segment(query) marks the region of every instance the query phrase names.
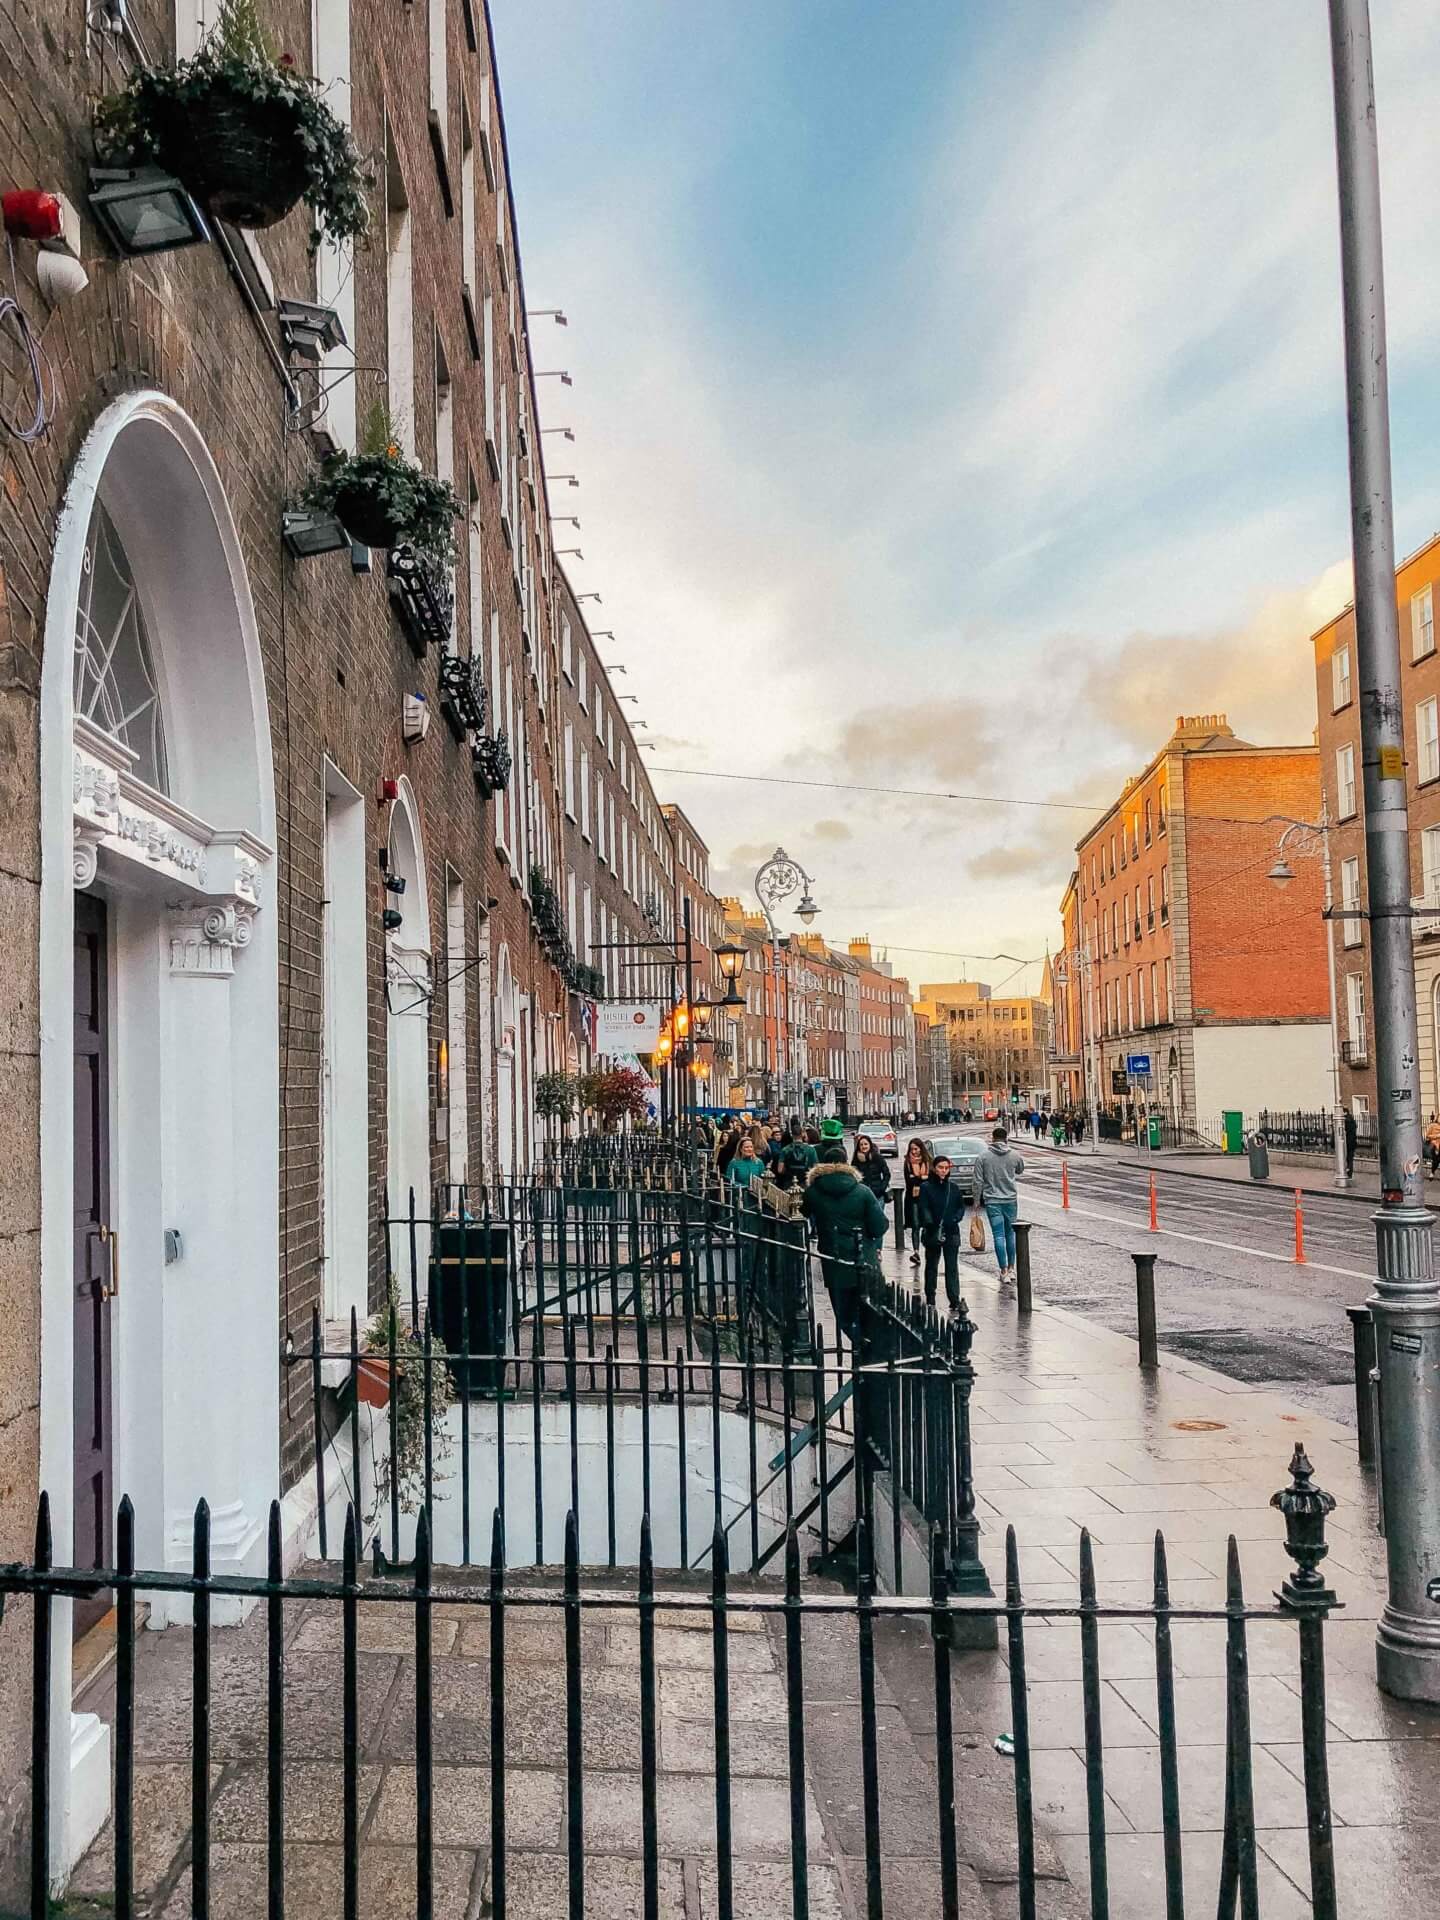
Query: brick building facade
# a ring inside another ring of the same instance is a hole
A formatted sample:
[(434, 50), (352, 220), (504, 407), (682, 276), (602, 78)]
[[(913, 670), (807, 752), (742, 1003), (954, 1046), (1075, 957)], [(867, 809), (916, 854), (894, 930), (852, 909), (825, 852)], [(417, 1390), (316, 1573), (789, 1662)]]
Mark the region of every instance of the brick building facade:
[[(1309, 747), (1255, 747), (1236, 739), (1222, 714), (1181, 717), (1168, 742), (1078, 843), (1075, 891), (1087, 994), (1085, 1012), (1101, 1108), (1114, 1122), (1129, 1120), (1138, 1106), (1163, 1115), (1176, 1129), (1218, 1137), (1222, 1111), (1240, 1111), (1250, 1123), (1261, 1109), (1328, 1109), (1330, 1050), (1320, 862), (1295, 856), (1295, 881), (1283, 889), (1266, 878), (1287, 825), (1319, 818), (1317, 751)], [(1150, 1059), (1150, 1087), (1131, 1086), (1125, 1063), (1136, 1054)]]
[[(1338, 918), (1332, 924), (1341, 1046), (1341, 1098), (1356, 1116), (1361, 1134), (1373, 1133), (1376, 1090), (1371, 1021), (1372, 994), (1368, 923), (1362, 911), (1368, 899), (1354, 614), (1352, 605), (1312, 636), (1317, 694), (1320, 777), (1330, 821), (1331, 879)], [(1399, 564), (1395, 581), (1399, 622), (1413, 916), (1411, 926), (1416, 982), (1423, 1117), (1440, 1110), (1440, 762), (1440, 655), (1436, 649), (1435, 609), (1440, 597), (1440, 539), (1438, 535)], [(1346, 906), (1361, 910), (1344, 918)]]
[[(595, 995), (628, 987), (615, 939), (675, 927), (672, 839), (552, 548), (523, 277), (489, 19), (480, 0), (261, 0), (276, 43), (315, 74), (377, 168), (368, 245), (311, 256), (304, 210), (257, 234), (216, 224), (204, 245), (120, 258), (88, 213), (92, 104), (136, 66), (192, 52), (214, 0), (130, 0), (111, 27), (83, 0), (14, 0), (0, 90), (0, 177), (59, 190), (80, 210), (85, 289), (46, 317), (31, 247), (17, 247), (18, 293), (53, 370), (54, 425), (42, 438), (0, 437), (0, 889), (6, 904), (0, 1039), (8, 1162), (0, 1234), (9, 1335), (0, 1383), (0, 1559), (27, 1556), (40, 1485), (50, 1491), (57, 1560), (105, 1559), (117, 1495), (134, 1494), (141, 1564), (181, 1563), (196, 1498), (212, 1503), (216, 1571), (261, 1571), (267, 1506), (281, 1492), (287, 1551), (304, 1541), (314, 1508), (309, 1373), (284, 1364), (285, 1339), (378, 1306), (387, 1273), (387, 1217), (444, 1184), (502, 1179), (525, 1169), (537, 1138), (531, 1091), (540, 1073), (578, 1063)], [(348, 547), (298, 558), (282, 540), (282, 509), (326, 445), (350, 446), (374, 401), (386, 401), (407, 454), (460, 494), (456, 567), (431, 579), (443, 628), (427, 635), (385, 553)], [(72, 1718), (69, 1604), (56, 1606), (52, 1869), (57, 1884), (91, 1836), (83, 1819), (109, 1797), (104, 1729)], [(20, 1888), (27, 1714), (26, 1607), (12, 1606), (0, 1630), (0, 1907)], [(316, 371), (286, 343), (277, 300), (331, 304), (348, 338)], [(27, 375), (8, 341), (0, 361), (7, 418), (24, 411)], [(597, 834), (579, 833), (576, 758), (585, 736)], [(126, 1247), (124, 1291), (107, 1285), (117, 1238)]]

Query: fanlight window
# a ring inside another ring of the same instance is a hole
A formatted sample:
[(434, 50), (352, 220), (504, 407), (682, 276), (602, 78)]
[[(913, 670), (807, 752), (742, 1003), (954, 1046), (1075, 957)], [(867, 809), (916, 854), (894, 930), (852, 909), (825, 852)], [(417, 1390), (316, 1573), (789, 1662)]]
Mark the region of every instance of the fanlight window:
[(85, 550), (75, 636), (74, 710), (135, 754), (135, 774), (157, 790), (167, 791), (166, 758), (161, 704), (143, 612), (127, 555), (110, 515), (97, 500), (91, 521)]

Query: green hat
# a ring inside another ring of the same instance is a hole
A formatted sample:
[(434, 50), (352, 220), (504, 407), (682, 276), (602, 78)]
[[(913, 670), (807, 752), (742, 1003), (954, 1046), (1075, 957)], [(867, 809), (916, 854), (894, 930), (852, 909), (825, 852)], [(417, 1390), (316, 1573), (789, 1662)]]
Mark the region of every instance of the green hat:
[(826, 1119), (821, 1123), (820, 1132), (822, 1141), (829, 1142), (842, 1141), (844, 1130), (842, 1120), (832, 1117)]

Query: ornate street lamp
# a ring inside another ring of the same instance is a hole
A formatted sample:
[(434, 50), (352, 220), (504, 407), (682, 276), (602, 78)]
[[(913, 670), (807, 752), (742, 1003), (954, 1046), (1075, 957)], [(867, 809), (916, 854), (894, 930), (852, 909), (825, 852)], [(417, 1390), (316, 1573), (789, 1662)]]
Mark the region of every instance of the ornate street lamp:
[(743, 947), (727, 942), (715, 950), (715, 956), (726, 983), (726, 993), (720, 1005), (727, 1007), (744, 1006), (744, 1000), (737, 984), (745, 966), (746, 952)]
[(1341, 1064), (1335, 953), (1331, 921), (1337, 917), (1349, 921), (1343, 905), (1338, 917), (1334, 910), (1329, 844), (1329, 805), (1323, 801), (1318, 822), (1295, 820), (1279, 815), (1271, 818), (1288, 821), (1276, 844), (1276, 859), (1266, 877), (1282, 890), (1297, 877), (1287, 855), (1320, 860), (1323, 874), (1323, 915), (1326, 944), (1331, 1046), (1332, 1107), (1332, 1134), (1335, 1168), (1334, 1183), (1337, 1188), (1349, 1187), (1340, 1068)]
[(803, 893), (796, 914), (808, 926), (820, 910), (813, 896), (813, 880), (798, 862), (794, 861), (781, 846), (777, 848), (773, 856), (759, 868), (755, 877), (755, 889), (767, 922), (771, 941), (775, 1023), (775, 1080), (778, 1094), (783, 1101), (783, 1074), (780, 1032), (779, 935), (775, 919), (775, 910), (796, 892)]

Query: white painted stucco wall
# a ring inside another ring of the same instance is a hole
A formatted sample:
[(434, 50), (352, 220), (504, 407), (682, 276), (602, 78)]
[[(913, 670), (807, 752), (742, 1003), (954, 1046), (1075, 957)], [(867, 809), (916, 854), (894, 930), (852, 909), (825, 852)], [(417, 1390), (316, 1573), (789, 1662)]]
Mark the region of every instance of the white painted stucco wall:
[(1329, 1111), (1333, 1101), (1329, 1023), (1301, 1025), (1250, 1025), (1226, 1027), (1197, 1027), (1194, 1032), (1195, 1110), (1202, 1121), (1228, 1110), (1242, 1110), (1248, 1124), (1262, 1111)]

